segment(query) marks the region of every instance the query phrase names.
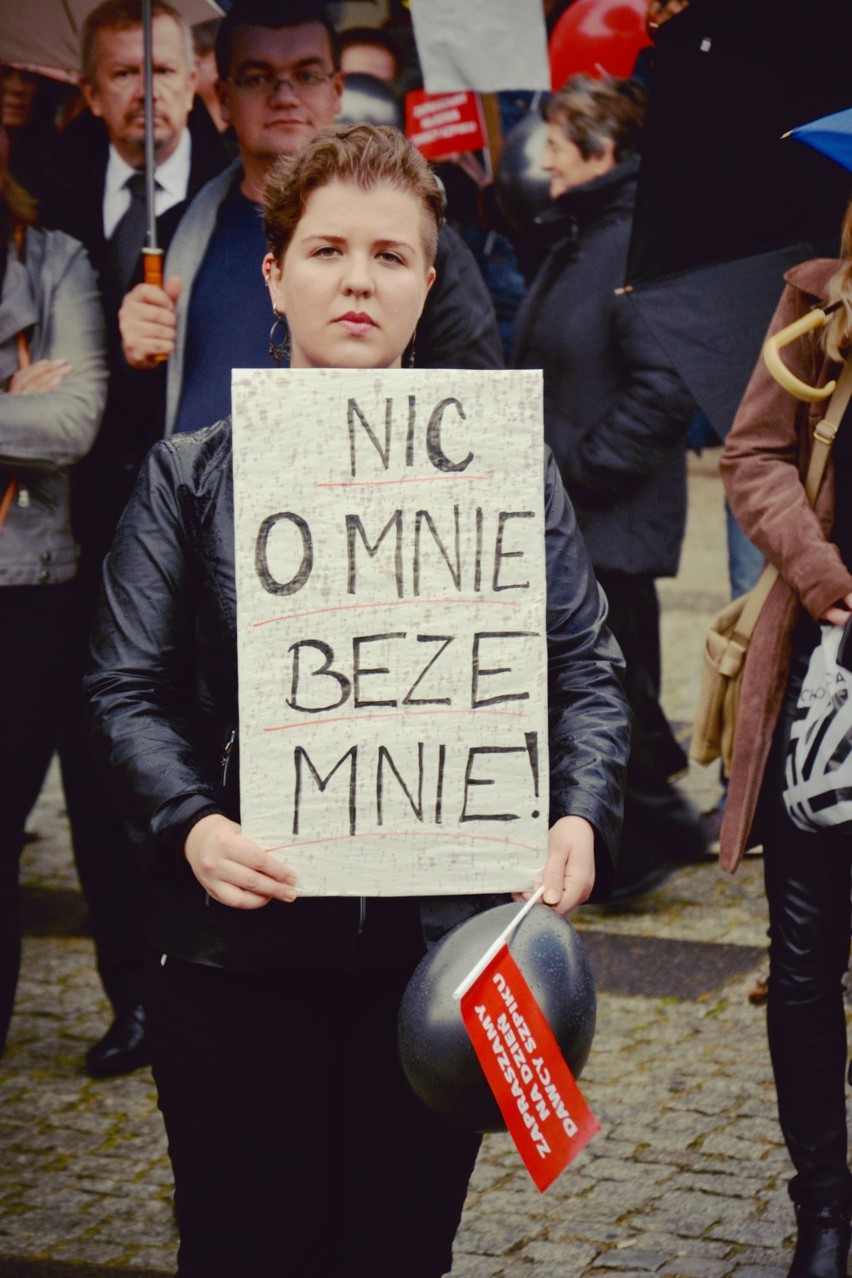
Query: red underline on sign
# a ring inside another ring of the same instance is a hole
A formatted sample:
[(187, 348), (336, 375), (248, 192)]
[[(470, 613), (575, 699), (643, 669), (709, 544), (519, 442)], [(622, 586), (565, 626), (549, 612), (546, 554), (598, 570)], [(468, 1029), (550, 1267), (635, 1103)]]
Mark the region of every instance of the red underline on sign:
[(418, 597), (412, 599), (332, 606), (310, 610), (294, 614), (288, 614), (252, 623), (252, 628), (259, 628), (267, 625), (326, 613), (342, 611), (400, 607), (416, 605), (488, 605), (507, 608), (515, 608), (515, 602), (495, 600), (481, 597), (473, 598), (428, 599)]
[(521, 712), (503, 711), (467, 708), (469, 709), (456, 709), (391, 712), (358, 716), (341, 716), (308, 722), (304, 720), (264, 728), (263, 732), (268, 733), (300, 727), (316, 727), (339, 722), (354, 724), (401, 717), (407, 718), (419, 716), (452, 715), (475, 715), (479, 717), (485, 715), (502, 717), (521, 718), (526, 716)]
[(264, 850), (274, 852), (295, 848), (340, 841), (348, 841), (354, 838), (363, 839), (391, 838), (400, 839), (413, 837), (474, 842), (495, 842), (508, 847), (515, 847), (534, 852), (542, 851), (539, 846), (492, 836), (460, 835), (456, 833), (442, 833), (411, 831), (374, 831), (356, 835), (344, 835), (277, 845)]
[(366, 481), (317, 481), (315, 487), (340, 487), (347, 488), (430, 483), (430, 482), (465, 481), (475, 480), (489, 483), (492, 477), (484, 475), (461, 475), (453, 472), (452, 474), (394, 479)]

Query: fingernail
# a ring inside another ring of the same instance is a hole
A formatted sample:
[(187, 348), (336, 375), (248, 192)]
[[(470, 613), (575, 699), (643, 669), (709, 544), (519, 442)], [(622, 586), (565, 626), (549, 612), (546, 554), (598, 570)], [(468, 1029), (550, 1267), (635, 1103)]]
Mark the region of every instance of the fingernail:
[(551, 905), (557, 904), (560, 898), (558, 892), (554, 889), (550, 888), (545, 891), (543, 898), (544, 902)]

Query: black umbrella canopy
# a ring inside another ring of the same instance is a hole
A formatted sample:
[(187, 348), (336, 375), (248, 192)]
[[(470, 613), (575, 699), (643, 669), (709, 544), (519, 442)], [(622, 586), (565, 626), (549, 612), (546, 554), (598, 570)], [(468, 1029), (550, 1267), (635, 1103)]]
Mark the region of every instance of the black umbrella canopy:
[(689, 8), (660, 28), (654, 57), (649, 110), (627, 273), (631, 302), (641, 310), (720, 436), (726, 433), (755, 361), (787, 268), (806, 257), (836, 253), (838, 229), (852, 185), (849, 175), (781, 135), (794, 125), (849, 105), (848, 51), (852, 46), (852, 4), (847, 0), (812, 0), (785, 22), (785, 9), (775, 0), (693, 0)]
[(852, 46), (852, 4), (847, 0), (810, 0), (785, 22), (786, 9), (775, 0), (693, 0), (689, 8), (659, 29), (634, 227), (627, 277), (633, 285), (693, 266), (745, 256), (799, 241), (816, 241), (836, 234), (851, 186), (849, 177), (781, 136), (794, 125), (850, 105), (849, 51)]

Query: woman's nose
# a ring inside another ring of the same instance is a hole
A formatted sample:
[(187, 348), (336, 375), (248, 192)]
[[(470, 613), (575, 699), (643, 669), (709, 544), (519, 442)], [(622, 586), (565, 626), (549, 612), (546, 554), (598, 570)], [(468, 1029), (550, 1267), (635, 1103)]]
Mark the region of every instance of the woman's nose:
[(357, 254), (351, 254), (347, 260), (344, 276), (344, 286), (347, 291), (359, 294), (367, 294), (373, 292), (373, 279), (369, 261), (365, 255)]

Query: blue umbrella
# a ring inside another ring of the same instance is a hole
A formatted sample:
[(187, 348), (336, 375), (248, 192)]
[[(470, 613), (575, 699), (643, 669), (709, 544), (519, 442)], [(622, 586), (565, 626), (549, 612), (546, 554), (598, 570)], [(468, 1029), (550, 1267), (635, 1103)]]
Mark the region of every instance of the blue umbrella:
[(783, 136), (790, 137), (803, 143), (837, 163), (847, 170), (852, 171), (852, 108), (830, 114), (791, 130)]

